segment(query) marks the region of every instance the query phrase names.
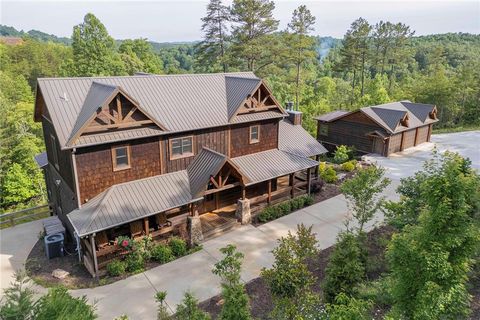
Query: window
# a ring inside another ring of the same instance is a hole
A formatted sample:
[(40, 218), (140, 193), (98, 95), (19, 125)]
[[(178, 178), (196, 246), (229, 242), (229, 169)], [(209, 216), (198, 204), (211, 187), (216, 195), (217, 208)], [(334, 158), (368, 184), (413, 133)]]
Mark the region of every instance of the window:
[(118, 146), (120, 147), (116, 147), (112, 148), (112, 150), (113, 170), (116, 171), (122, 170), (131, 168), (130, 167), (130, 146)]
[(172, 139), (170, 141), (170, 158), (173, 159), (187, 157), (192, 156), (194, 155), (193, 150), (193, 138), (194, 137), (190, 136), (189, 137), (185, 137)]
[(258, 125), (255, 125), (250, 127), (250, 144), (257, 143), (260, 141), (260, 129)]
[(57, 146), (56, 139), (54, 135), (50, 135), (51, 140), (52, 152), (52, 156), (55, 168), (58, 170), (59, 170), (58, 153), (57, 153), (58, 151)]
[(319, 129), (319, 134), (323, 136), (328, 136), (328, 129), (329, 129), (327, 124), (320, 124)]

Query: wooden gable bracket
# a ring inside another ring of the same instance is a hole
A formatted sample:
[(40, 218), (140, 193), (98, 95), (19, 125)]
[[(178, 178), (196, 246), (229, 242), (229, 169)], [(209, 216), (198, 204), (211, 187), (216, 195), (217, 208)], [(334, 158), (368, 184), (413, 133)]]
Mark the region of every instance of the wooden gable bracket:
[[(266, 85), (262, 79), (256, 87), (251, 94), (248, 95), (246, 99), (242, 102), (240, 106), (232, 117), (233, 119), (236, 115), (247, 114), (253, 112), (267, 111), (269, 110), (276, 109), (286, 116), (287, 114), (273, 95), (271, 90)], [(267, 102), (270, 98), (272, 104), (267, 104)]]
[(400, 123), (402, 126), (409, 127), (409, 117), (407, 112), (404, 117), (402, 118), (404, 119), (401, 119)]
[(434, 120), (435, 120), (439, 119), (437, 117), (437, 108), (435, 105), (433, 109), (429, 114), (429, 117)]
[[(239, 186), (245, 186), (246, 180), (245, 176), (241, 172), (230, 160), (226, 160), (223, 166), (215, 176), (210, 176), (209, 182), (212, 183), (215, 189), (210, 189), (205, 191), (204, 195), (215, 193), (228, 189)], [(239, 181), (227, 184), (228, 179), (232, 176), (237, 177)], [(224, 169), (226, 164), (228, 166), (225, 171)]]

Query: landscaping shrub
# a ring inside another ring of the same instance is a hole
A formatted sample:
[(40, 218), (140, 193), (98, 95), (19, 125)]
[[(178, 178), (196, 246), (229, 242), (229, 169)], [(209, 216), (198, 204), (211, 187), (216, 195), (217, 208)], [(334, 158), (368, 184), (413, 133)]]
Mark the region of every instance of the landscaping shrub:
[(64, 319), (81, 320), (88, 320), (96, 318), (95, 312), (95, 308), (87, 303), (87, 298), (84, 296), (80, 298), (75, 298), (70, 295), (65, 287), (56, 287), (50, 289), (48, 293), (39, 299), (35, 306), (35, 319), (38, 320)]
[(106, 267), (107, 271), (110, 276), (119, 276), (124, 274), (126, 270), (126, 263), (122, 261), (118, 260), (113, 260), (112, 262), (108, 263)]
[(352, 172), (356, 167), (356, 160), (351, 160), (342, 164), (341, 167), (343, 171)]
[(311, 185), (311, 192), (316, 194), (322, 191), (324, 186), (324, 181), (319, 179), (314, 181), (313, 181)]
[(160, 263), (166, 263), (173, 260), (174, 256), (173, 258), (172, 250), (169, 246), (161, 244), (159, 244), (152, 249), (151, 252), (152, 259)]
[(324, 170), (320, 172), (320, 177), (327, 183), (333, 183), (337, 182), (338, 178), (336, 172), (332, 166), (327, 166)]
[(136, 273), (140, 272), (144, 270), (144, 259), (141, 253), (137, 251), (132, 251), (127, 255), (125, 260), (126, 266), (127, 271), (134, 273)]
[(258, 214), (257, 218), (259, 222), (265, 222), (273, 220), (288, 214), (294, 211), (310, 205), (314, 203), (314, 197), (310, 196), (305, 195), (305, 196), (298, 197), (291, 200), (286, 201), (274, 206), (269, 206), (264, 209)]
[(319, 165), (319, 173), (320, 173), (324, 172), (327, 167), (327, 166), (326, 162), (320, 162)]
[(184, 240), (177, 237), (172, 237), (169, 242), (169, 245), (171, 249), (172, 253), (175, 257), (179, 257), (184, 256), (187, 252), (187, 246), (185, 241)]
[(333, 161), (338, 164), (341, 164), (349, 160), (349, 152), (348, 148), (344, 145), (339, 145), (341, 146), (337, 146), (336, 151), (335, 149)]
[(198, 301), (190, 292), (186, 292), (182, 301), (181, 304), (177, 305), (176, 313), (175, 315), (175, 319), (180, 320), (207, 320), (211, 319), (209, 315), (201, 310), (198, 306)]

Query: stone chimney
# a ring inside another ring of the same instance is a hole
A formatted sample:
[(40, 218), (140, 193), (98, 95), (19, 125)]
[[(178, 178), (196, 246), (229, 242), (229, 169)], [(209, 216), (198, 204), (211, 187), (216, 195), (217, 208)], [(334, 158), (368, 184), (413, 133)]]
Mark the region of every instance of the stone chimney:
[(286, 110), (288, 114), (288, 118), (290, 122), (294, 125), (301, 125), (302, 123), (302, 112), (295, 110), (293, 110), (293, 102), (287, 102), (286, 105)]

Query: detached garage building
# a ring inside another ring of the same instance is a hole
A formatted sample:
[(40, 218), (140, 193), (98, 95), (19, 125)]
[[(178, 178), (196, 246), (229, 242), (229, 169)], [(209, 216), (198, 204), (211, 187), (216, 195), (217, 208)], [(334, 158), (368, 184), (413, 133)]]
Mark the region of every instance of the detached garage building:
[(433, 124), (437, 122), (437, 109), (434, 105), (414, 103), (407, 101), (400, 101), (369, 107), (365, 107), (352, 112), (342, 111), (336, 111), (317, 117), (317, 140), (328, 148), (332, 149), (336, 146), (341, 145), (354, 146), (358, 151), (366, 153), (375, 153), (386, 156), (420, 144), (429, 141)]

